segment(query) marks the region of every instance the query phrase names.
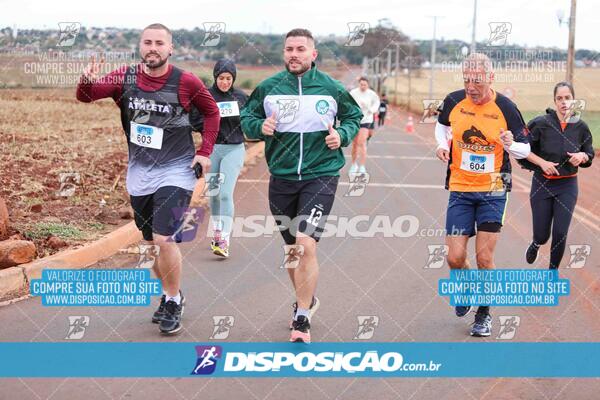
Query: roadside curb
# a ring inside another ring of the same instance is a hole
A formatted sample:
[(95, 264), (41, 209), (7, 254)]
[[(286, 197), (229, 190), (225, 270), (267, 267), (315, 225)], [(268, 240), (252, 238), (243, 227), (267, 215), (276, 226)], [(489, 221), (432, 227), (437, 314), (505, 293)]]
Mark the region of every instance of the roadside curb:
[[(111, 256), (115, 254), (121, 249), (125, 248), (142, 239), (141, 233), (132, 221), (101, 238), (76, 249), (67, 250), (48, 257), (17, 266), (0, 270), (0, 302), (4, 302), (18, 296), (22, 296), (29, 293), (29, 284), (32, 279), (39, 279), (43, 269), (78, 269), (85, 268)], [(259, 142), (247, 148), (244, 164), (240, 176), (247, 172), (250, 167), (256, 165), (257, 161), (264, 156), (264, 142)], [(192, 205), (204, 207), (209, 203), (201, 196), (204, 189), (204, 180), (199, 180), (192, 197)]]
[(23, 267), (16, 266), (0, 270), (0, 301), (9, 298), (14, 297), (24, 290), (26, 280)]

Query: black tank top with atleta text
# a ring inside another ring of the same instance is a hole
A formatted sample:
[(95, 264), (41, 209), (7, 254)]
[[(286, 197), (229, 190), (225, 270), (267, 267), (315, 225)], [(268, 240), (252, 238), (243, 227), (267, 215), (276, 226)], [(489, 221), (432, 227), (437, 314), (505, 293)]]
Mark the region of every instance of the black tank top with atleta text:
[(163, 186), (175, 186), (190, 190), (194, 189), (196, 180), (190, 165), (195, 155), (195, 151), (188, 113), (181, 104), (179, 98), (179, 86), (182, 73), (180, 69), (173, 67), (167, 82), (157, 91), (144, 91), (136, 85), (136, 66), (127, 69), (123, 86), (121, 106), (121, 121), (128, 141), (129, 151), (129, 159), (127, 177), (127, 188), (130, 195), (137, 196), (151, 194)]

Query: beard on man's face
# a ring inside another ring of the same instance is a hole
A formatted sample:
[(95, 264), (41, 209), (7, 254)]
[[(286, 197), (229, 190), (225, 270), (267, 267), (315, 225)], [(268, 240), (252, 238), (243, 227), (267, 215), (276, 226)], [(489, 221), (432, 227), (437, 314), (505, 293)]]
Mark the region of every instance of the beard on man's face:
[(161, 67), (167, 62), (168, 58), (163, 58), (157, 53), (151, 52), (153, 53), (148, 53), (143, 57), (142, 61), (148, 68), (152, 69), (156, 69)]
[[(285, 63), (285, 68), (286, 66), (287, 71), (295, 75), (300, 75), (304, 73), (309, 70), (311, 66), (310, 62), (306, 63), (302, 63), (301, 61), (296, 59), (292, 59)], [(291, 69), (291, 63), (295, 63), (295, 69)], [(297, 64), (301, 64), (300, 68)]]

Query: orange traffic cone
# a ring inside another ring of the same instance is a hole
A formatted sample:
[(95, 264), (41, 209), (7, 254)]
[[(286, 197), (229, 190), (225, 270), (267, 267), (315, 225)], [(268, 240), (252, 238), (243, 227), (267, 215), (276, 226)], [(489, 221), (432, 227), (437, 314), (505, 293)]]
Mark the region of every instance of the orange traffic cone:
[(410, 134), (414, 133), (414, 126), (413, 117), (411, 116), (409, 116), (405, 128), (405, 132)]

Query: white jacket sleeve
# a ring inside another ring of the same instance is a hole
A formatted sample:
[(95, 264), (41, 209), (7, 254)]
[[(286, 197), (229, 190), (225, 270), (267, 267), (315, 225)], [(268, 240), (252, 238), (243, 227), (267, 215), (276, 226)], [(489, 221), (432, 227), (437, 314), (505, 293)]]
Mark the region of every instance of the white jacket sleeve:
[(513, 141), (511, 145), (507, 148), (506, 146), (504, 147), (507, 152), (515, 158), (518, 159), (523, 159), (527, 157), (530, 153), (531, 152), (530, 145), (531, 144), (527, 143)]
[(451, 127), (442, 124), (437, 121), (435, 128), (435, 137), (438, 144), (438, 149), (442, 148), (449, 151), (448, 141), (452, 136)]
[(372, 106), (371, 110), (373, 114), (377, 114), (379, 110), (379, 107), (381, 102), (379, 97), (374, 91), (373, 93), (372, 102)]

